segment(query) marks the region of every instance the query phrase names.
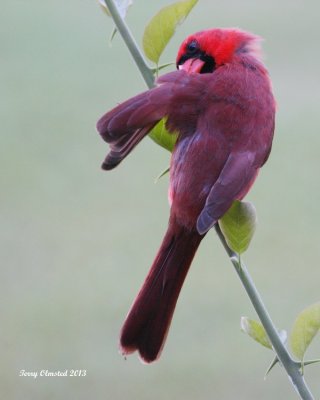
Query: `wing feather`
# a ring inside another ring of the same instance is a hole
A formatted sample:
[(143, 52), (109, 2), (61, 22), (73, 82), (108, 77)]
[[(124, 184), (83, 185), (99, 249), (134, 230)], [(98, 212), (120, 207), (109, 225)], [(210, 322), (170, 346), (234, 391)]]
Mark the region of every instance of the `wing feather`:
[(218, 178), (212, 187), (206, 200), (205, 205), (198, 218), (197, 223), (197, 229), (200, 234), (203, 234), (208, 231), (229, 208), (234, 200), (244, 196), (243, 189), (246, 188), (249, 190), (250, 184), (255, 178), (257, 174), (257, 169), (254, 164), (255, 158), (254, 154), (248, 151), (246, 152), (236, 152), (230, 154)]
[(171, 83), (166, 85), (162, 85), (140, 94), (122, 103), (101, 117), (97, 124), (97, 129), (102, 138), (110, 145), (110, 152), (106, 157), (102, 165), (103, 169), (108, 170), (112, 169), (119, 164), (162, 118), (166, 116), (170, 102), (171, 90)]

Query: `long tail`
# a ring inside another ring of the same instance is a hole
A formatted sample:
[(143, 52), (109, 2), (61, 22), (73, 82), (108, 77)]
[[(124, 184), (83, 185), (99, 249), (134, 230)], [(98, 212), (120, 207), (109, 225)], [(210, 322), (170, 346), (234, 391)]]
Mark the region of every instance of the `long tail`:
[(142, 287), (130, 310), (122, 328), (120, 338), (120, 348), (123, 354), (128, 354), (138, 350), (143, 361), (149, 363), (155, 360), (159, 357), (165, 341), (179, 294), (195, 253), (203, 237), (195, 231), (191, 232), (182, 227), (170, 222), (168, 229), (161, 246)]

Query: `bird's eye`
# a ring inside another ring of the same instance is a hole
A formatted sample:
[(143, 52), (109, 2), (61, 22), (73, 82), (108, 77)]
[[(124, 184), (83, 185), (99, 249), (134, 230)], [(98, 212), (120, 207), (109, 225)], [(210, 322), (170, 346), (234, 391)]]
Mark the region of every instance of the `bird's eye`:
[(197, 41), (195, 40), (191, 41), (187, 46), (187, 50), (188, 54), (195, 54), (199, 49), (199, 45)]

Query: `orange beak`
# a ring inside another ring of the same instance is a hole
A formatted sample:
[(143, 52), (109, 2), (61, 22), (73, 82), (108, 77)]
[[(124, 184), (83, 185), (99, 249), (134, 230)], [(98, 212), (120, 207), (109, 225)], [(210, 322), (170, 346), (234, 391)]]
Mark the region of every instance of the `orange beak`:
[(201, 60), (198, 58), (189, 58), (191, 59), (187, 59), (182, 65), (179, 65), (179, 70), (184, 70), (189, 73), (199, 73), (205, 63), (205, 62)]

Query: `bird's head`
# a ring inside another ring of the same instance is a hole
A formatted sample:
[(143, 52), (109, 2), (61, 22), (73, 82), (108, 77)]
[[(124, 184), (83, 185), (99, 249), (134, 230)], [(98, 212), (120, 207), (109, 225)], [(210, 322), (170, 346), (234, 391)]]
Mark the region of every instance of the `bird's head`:
[(260, 57), (260, 48), (259, 44), (260, 38), (252, 34), (236, 29), (213, 29), (195, 33), (184, 40), (179, 50), (176, 61), (177, 68), (182, 69), (190, 73), (210, 73), (222, 65), (233, 62), (236, 57), (245, 54), (253, 56), (258, 60)]

